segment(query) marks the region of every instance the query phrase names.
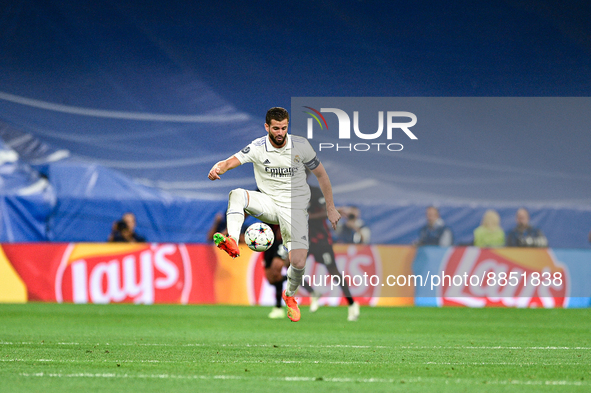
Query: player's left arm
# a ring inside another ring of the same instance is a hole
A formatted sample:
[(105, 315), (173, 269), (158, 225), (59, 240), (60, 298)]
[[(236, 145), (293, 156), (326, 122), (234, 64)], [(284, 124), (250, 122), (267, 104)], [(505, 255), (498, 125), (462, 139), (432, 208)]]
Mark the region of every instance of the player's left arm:
[(327, 216), (333, 228), (336, 229), (336, 226), (341, 217), (340, 213), (337, 210), (334, 203), (332, 188), (330, 180), (328, 175), (321, 162), (316, 168), (311, 171), (317, 177), (320, 188), (322, 191), (326, 204), (326, 208)]

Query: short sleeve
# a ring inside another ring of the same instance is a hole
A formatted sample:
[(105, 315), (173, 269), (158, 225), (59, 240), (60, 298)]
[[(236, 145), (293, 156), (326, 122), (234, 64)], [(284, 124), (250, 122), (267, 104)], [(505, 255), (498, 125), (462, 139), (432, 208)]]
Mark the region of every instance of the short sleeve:
[(320, 161), (317, 156), (316, 153), (310, 144), (308, 140), (304, 139), (305, 142), (304, 147), (304, 151), (303, 162), (307, 169), (312, 170), (316, 169), (320, 164)]
[(240, 162), (242, 164), (248, 163), (249, 162), (253, 162), (254, 153), (253, 144), (251, 143), (234, 155)]

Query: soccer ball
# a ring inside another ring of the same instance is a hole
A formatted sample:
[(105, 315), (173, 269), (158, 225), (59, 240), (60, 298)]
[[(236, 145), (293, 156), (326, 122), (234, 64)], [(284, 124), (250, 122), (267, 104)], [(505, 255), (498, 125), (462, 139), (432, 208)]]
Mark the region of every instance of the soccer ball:
[(273, 243), (274, 239), (274, 231), (266, 224), (261, 222), (250, 225), (246, 230), (245, 235), (245, 241), (249, 248), (254, 251), (263, 252), (270, 248)]

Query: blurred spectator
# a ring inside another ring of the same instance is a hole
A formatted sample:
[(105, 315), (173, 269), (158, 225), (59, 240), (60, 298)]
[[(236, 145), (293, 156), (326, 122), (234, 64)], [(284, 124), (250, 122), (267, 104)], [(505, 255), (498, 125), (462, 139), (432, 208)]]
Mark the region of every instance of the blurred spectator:
[(429, 206), (426, 210), (426, 214), (427, 224), (421, 228), (419, 238), (416, 244), (418, 246), (433, 245), (445, 247), (453, 245), (453, 232), (444, 222), (441, 218), (438, 209), (433, 206)]
[(517, 226), (507, 234), (507, 246), (512, 247), (547, 247), (548, 243), (546, 238), (540, 229), (530, 226), (529, 221), (529, 212), (524, 208), (517, 209), (516, 218)]
[(118, 220), (114, 225), (114, 229), (110, 237), (110, 241), (115, 242), (133, 242), (132, 234), (126, 222), (122, 220)]
[(136, 218), (134, 214), (130, 212), (128, 212), (123, 215), (122, 220), (125, 221), (132, 235), (132, 238), (137, 242), (146, 242), (146, 239), (135, 231), (136, 227)]
[(337, 209), (341, 215), (342, 219), (340, 220), (336, 229), (336, 240), (338, 243), (357, 244), (366, 244), (370, 242), (371, 235), (371, 231), (369, 227), (365, 225), (364, 221), (360, 217), (360, 212), (357, 206), (344, 206)]
[(501, 247), (505, 245), (505, 234), (503, 230), (500, 226), (500, 216), (496, 211), (491, 209), (486, 211), (483, 216), (481, 221), (481, 225), (474, 230), (474, 246), (481, 247)]
[(108, 242), (146, 242), (146, 238), (142, 236), (135, 232), (136, 224), (136, 219), (134, 213), (128, 212), (123, 215), (121, 220), (117, 221), (113, 224), (112, 231), (108, 238)]

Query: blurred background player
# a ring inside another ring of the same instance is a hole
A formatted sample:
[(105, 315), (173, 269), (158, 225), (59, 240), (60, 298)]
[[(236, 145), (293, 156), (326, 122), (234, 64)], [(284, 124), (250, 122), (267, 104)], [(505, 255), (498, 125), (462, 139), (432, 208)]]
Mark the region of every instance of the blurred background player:
[[(313, 255), (315, 262), (323, 264), (331, 275), (342, 276), (336, 264), (332, 238), (326, 221), (327, 217), (326, 206), (326, 202), (322, 192), (317, 186), (310, 185), (311, 196), (308, 210), (309, 216), (309, 236), (310, 240), (309, 249), (309, 254)], [(354, 302), (347, 284), (346, 280), (341, 280), (341, 288), (349, 306), (348, 311), (348, 321), (356, 321), (360, 313), (360, 308), (358, 303)], [(310, 293), (311, 299), (310, 308), (310, 312), (316, 312), (319, 306), (318, 301), (319, 297), (317, 293), (313, 291)], [(308, 177), (310, 172), (306, 170)]]
[(265, 276), (270, 285), (275, 286), (275, 305), (269, 314), (268, 317), (272, 319), (280, 319), (285, 317), (285, 312), (282, 307), (282, 300), (283, 282), (287, 280), (287, 278), (283, 273), (283, 268), (289, 266), (288, 254), (283, 245), (281, 234), (278, 225), (271, 225), (275, 235), (275, 239), (271, 247), (264, 252)]

